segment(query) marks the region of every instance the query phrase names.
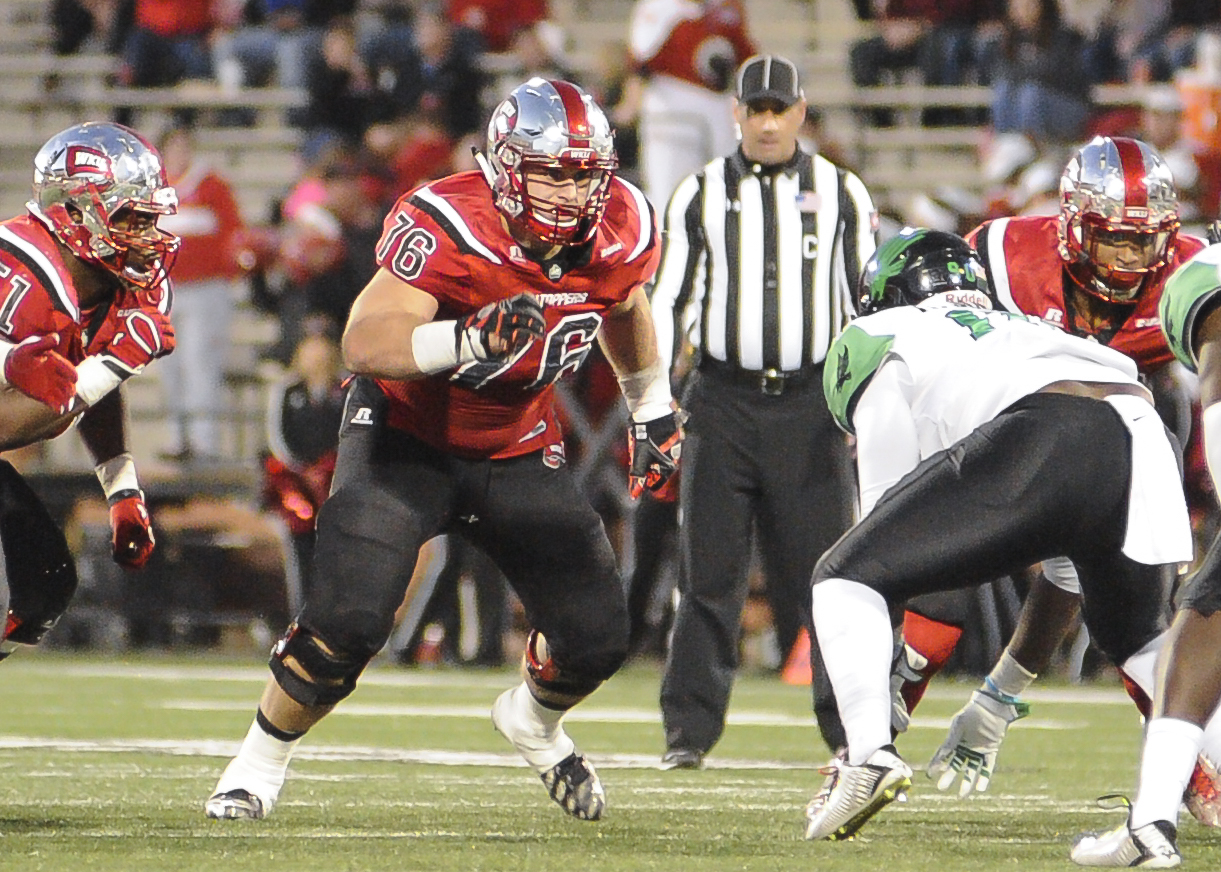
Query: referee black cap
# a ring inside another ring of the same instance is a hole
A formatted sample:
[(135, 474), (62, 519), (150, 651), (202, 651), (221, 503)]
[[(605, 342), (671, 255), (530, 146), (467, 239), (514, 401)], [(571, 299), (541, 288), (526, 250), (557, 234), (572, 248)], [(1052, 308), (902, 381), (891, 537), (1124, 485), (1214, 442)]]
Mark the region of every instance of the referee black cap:
[(777, 102), (788, 108), (802, 98), (797, 68), (792, 61), (777, 55), (757, 55), (744, 62), (737, 72), (736, 95), (739, 102), (747, 105), (767, 101)]

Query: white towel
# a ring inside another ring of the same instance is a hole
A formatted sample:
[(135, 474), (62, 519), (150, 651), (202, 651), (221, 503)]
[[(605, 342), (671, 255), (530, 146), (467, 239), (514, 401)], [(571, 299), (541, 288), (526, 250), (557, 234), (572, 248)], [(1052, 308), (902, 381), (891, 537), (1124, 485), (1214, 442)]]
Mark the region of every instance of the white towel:
[(1133, 560), (1150, 565), (1191, 562), (1193, 554), (1192, 532), (1177, 461), (1160, 417), (1147, 401), (1133, 395), (1117, 394), (1105, 398), (1120, 414), (1132, 436), (1132, 467), (1127, 528), (1123, 552)]

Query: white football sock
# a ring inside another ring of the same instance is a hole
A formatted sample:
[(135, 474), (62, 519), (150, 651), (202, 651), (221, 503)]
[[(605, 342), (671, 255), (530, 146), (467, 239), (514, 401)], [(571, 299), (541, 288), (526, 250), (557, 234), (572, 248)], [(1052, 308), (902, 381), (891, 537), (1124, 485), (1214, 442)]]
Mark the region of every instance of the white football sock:
[(877, 749), (890, 743), (891, 708), (890, 669), (894, 646), (894, 638), (886, 602), (880, 594), (860, 583), (844, 579), (832, 578), (813, 585), (813, 615), (818, 641), (829, 678), (833, 685), (848, 743), (850, 765), (859, 766)]
[(214, 793), (223, 793), (237, 789), (243, 789), (258, 796), (263, 803), (265, 812), (270, 811), (285, 780), (292, 755), (300, 739), (286, 742), (272, 737), (262, 729), (256, 720), (251, 726), (236, 757), (231, 761), (220, 779)]
[(522, 684), (502, 694), (493, 707), (493, 718), (496, 726), (535, 770), (542, 774), (575, 752), (575, 745), (563, 729), (561, 723), (566, 711), (559, 711), (542, 706), (531, 693), (526, 683)]
[(1203, 729), (1189, 722), (1173, 718), (1160, 717), (1149, 720), (1143, 747), (1138, 794), (1132, 806), (1130, 822), (1133, 829), (1158, 820), (1165, 820), (1177, 826), (1177, 818), (1184, 791), (1193, 771), (1203, 735)]

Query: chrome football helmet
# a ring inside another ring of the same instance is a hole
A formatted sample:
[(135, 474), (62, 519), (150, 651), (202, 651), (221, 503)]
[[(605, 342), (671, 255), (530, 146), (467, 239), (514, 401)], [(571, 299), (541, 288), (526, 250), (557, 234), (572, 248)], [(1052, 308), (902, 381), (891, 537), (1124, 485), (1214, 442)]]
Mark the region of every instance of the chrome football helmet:
[(1132, 302), (1138, 297), (1148, 276), (1162, 270), (1174, 256), (1180, 224), (1177, 191), (1169, 168), (1153, 146), (1132, 138), (1098, 136), (1076, 151), (1065, 168), (1060, 181), (1059, 252), (1074, 280), (1086, 291), (1109, 302)]
[(867, 262), (858, 280), (858, 310), (862, 316), (898, 306), (919, 306), (935, 297), (935, 302), (954, 306), (987, 309), (993, 308), (992, 295), (986, 274), (978, 254), (964, 238), (950, 232), (921, 228), (904, 228), (900, 233), (880, 245)]
[(485, 174), (492, 189), (496, 207), (512, 224), (547, 243), (580, 246), (593, 237), (605, 212), (618, 162), (608, 118), (594, 100), (577, 86), (565, 81), (534, 78), (515, 88), (495, 110), (488, 125)]
[(100, 266), (130, 285), (147, 290), (156, 287), (167, 275), (180, 244), (179, 237), (156, 228), (156, 217), (177, 212), (177, 193), (168, 183), (159, 153), (148, 141), (129, 128), (110, 122), (88, 122), (72, 126), (48, 139), (34, 158), (33, 196), (26, 209), (84, 261)]

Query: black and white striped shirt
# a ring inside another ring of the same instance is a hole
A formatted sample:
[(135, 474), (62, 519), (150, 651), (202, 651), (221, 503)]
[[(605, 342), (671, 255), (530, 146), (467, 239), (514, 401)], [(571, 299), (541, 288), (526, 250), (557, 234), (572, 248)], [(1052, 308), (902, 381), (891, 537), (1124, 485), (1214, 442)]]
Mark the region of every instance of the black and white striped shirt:
[(665, 212), (663, 253), (651, 300), (663, 363), (671, 367), (685, 336), (704, 358), (710, 357), (748, 371), (777, 370), (792, 372), (822, 361), (833, 339), (853, 315), (852, 298), (859, 273), (876, 246), (876, 216), (871, 198), (860, 179), (820, 156), (799, 151), (785, 166), (766, 168), (746, 160), (740, 152), (711, 161), (700, 173), (685, 178), (676, 189)]

